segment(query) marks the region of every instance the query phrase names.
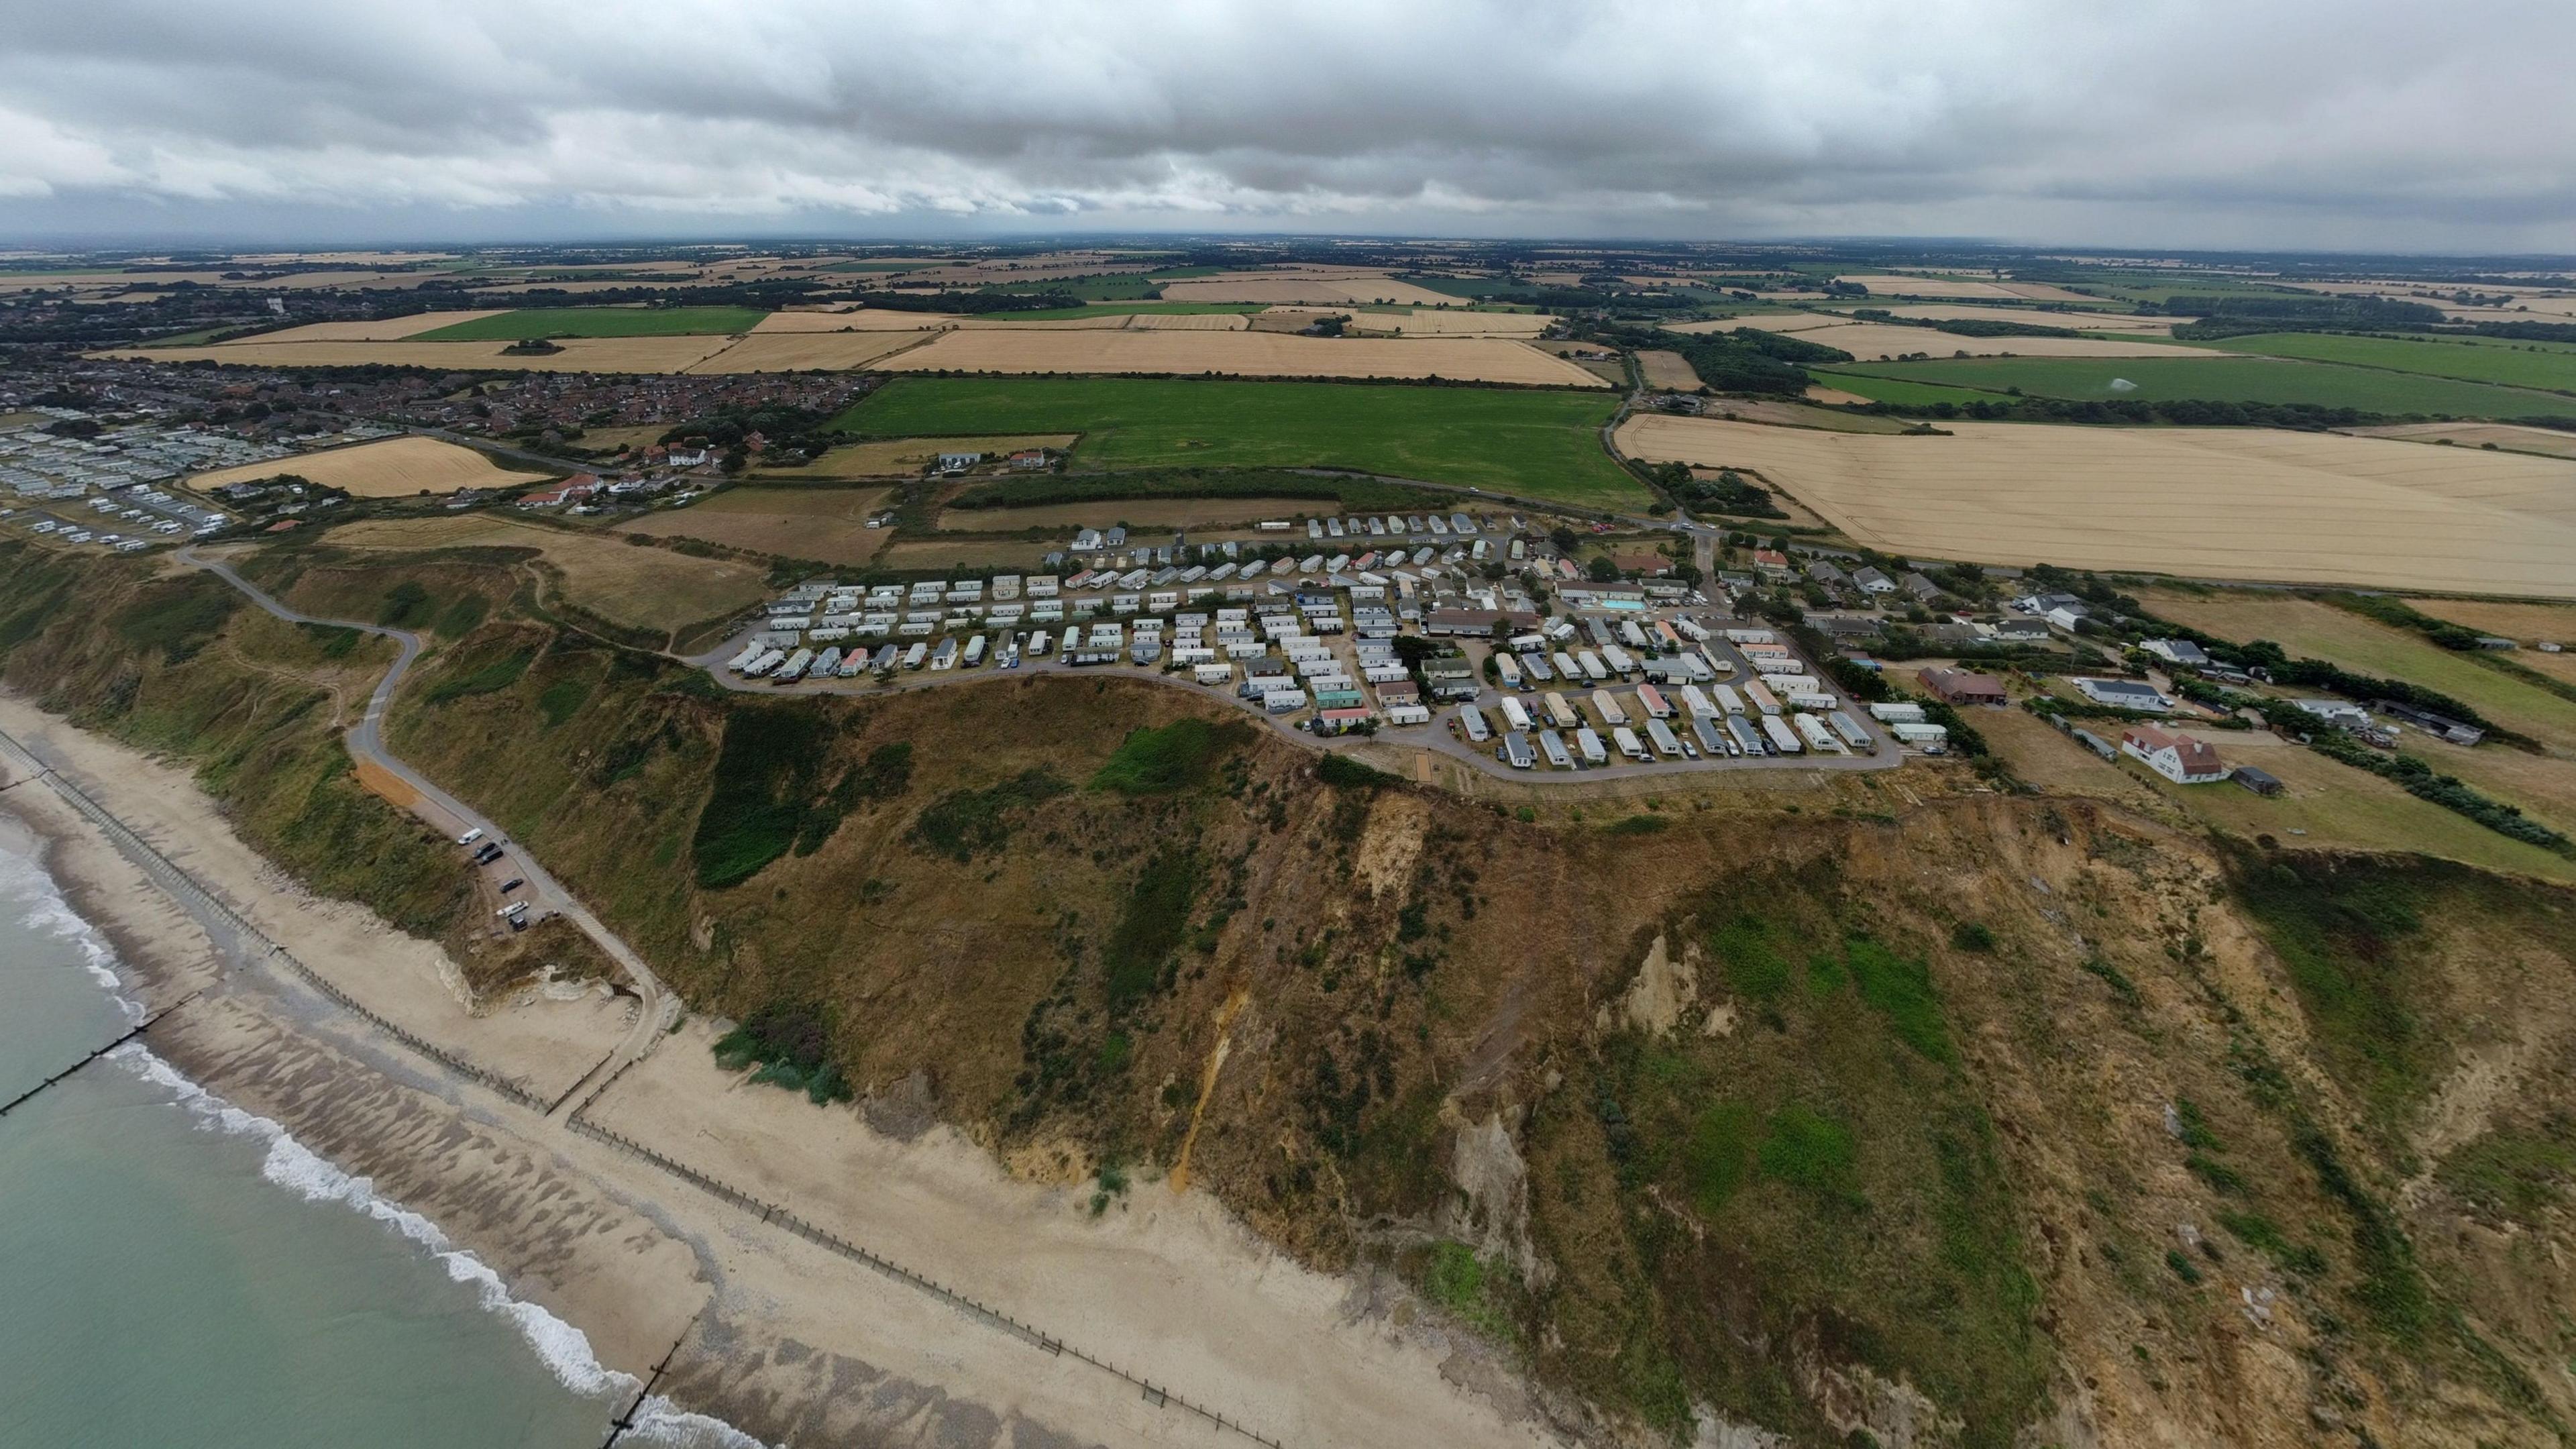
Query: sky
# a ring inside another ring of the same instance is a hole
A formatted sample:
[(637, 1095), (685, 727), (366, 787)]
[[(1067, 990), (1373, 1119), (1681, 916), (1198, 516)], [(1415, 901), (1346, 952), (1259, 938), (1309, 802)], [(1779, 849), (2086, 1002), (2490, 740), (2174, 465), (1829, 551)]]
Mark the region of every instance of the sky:
[(1709, 0), (1270, 1), (444, 0), (434, 5), (311, 0), (81, 0), (15, 7), (0, 85), (0, 244), (415, 242), (786, 236), (943, 239), (1140, 231), (1695, 239), (1944, 236), (2063, 246), (2576, 253), (2576, 5), (2563, 0)]

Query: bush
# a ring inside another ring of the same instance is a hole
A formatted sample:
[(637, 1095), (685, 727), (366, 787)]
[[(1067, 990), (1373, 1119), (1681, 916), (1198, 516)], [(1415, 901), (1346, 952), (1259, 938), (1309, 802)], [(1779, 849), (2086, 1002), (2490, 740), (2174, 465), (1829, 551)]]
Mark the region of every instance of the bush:
[(1886, 947), (1867, 938), (1855, 937), (1846, 943), (1846, 957), (1865, 1001), (1886, 1015), (1893, 1032), (1918, 1054), (1945, 1063), (1954, 1057), (1941, 1008), (1924, 962), (1902, 960)]
[(121, 639), (139, 648), (160, 648), (167, 663), (185, 663), (211, 642), (241, 603), (241, 596), (218, 580), (201, 575), (154, 586), (116, 616), (112, 627)]
[(1237, 720), (1215, 725), (1203, 719), (1185, 718), (1160, 728), (1132, 730), (1090, 781), (1090, 788), (1132, 795), (1171, 793), (1203, 781), (1216, 758), (1250, 739), (1250, 728)]
[(950, 792), (922, 811), (908, 834), (911, 839), (938, 854), (950, 856), (963, 864), (979, 852), (998, 849), (1010, 837), (1013, 813), (1071, 791), (1070, 785), (1041, 767), (982, 790)]
[(1373, 789), (1398, 783), (1397, 777), (1342, 753), (1328, 753), (1318, 762), (1317, 773), (1320, 781), (1329, 786), (1348, 789)]
[(1964, 951), (1983, 953), (1990, 952), (1995, 948), (1996, 938), (1990, 928), (1979, 922), (1961, 922), (1952, 930), (1951, 941), (1954, 948)]

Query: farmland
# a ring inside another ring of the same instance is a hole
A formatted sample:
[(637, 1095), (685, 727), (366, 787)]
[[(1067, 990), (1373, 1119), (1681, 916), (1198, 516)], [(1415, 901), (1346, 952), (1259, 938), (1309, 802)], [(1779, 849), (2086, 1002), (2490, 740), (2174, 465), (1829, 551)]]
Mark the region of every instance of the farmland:
[(728, 335), (750, 332), (770, 314), (763, 310), (726, 306), (686, 306), (661, 308), (623, 307), (586, 307), (521, 309), (493, 314), (418, 334), (417, 341), (507, 341), (554, 337), (615, 338), (691, 335)]
[(1635, 355), (1646, 387), (1694, 392), (1702, 383), (1687, 359), (1677, 351), (1639, 350)]
[(1746, 469), (1812, 508), (1857, 540), (1894, 551), (2008, 564), (2040, 563), (2197, 576), (2576, 597), (2576, 467), (2554, 460), (2348, 437), (2251, 429), (2094, 428), (2032, 424), (1956, 423), (1942, 436), (1867, 436), (1651, 415), (1625, 423), (1617, 441), (1630, 457)]
[(250, 366), (339, 367), (381, 365), (447, 369), (554, 372), (669, 373), (680, 371), (726, 350), (733, 340), (725, 336), (680, 335), (565, 340), (553, 354), (507, 355), (504, 341), (432, 342), (415, 339), (392, 341), (245, 342), (180, 348), (118, 349), (101, 355), (167, 362), (207, 361)]
[(545, 481), (545, 474), (502, 469), (481, 452), (452, 443), (417, 436), (395, 438), (199, 474), (190, 480), (191, 486), (201, 490), (288, 473), (363, 498), (408, 496), (423, 493), (445, 494), (468, 488), (507, 488)]
[(1512, 340), (1479, 338), (1437, 339), (1317, 338), (1266, 332), (1180, 332), (1121, 330), (957, 330), (887, 360), (889, 370), (1019, 373), (1187, 375), (1209, 373), (1259, 377), (1425, 378), (1555, 387), (1597, 387), (1603, 385), (1581, 369)]
[[(2294, 655), (2325, 659), (2356, 671), (2399, 678), (2452, 695), (2499, 723), (2563, 751), (2576, 753), (2576, 704), (2485, 666), (2473, 657), (2440, 648), (2421, 636), (2309, 598), (2227, 590), (2205, 593), (2163, 590), (2140, 594), (2141, 602), (2158, 615), (2232, 640), (2271, 639)], [(2419, 607), (2437, 617), (2448, 617), (2449, 607), (2442, 601), (2426, 601)]]
[(523, 548), (537, 551), (557, 577), (565, 600), (616, 625), (659, 632), (677, 631), (745, 608), (761, 599), (767, 588), (765, 571), (739, 562), (694, 557), (629, 542), (612, 534), (552, 528), (486, 515), (368, 520), (335, 528), (324, 537), (329, 546), (352, 550), (404, 552), (461, 547)]
[(887, 498), (886, 489), (788, 485), (733, 487), (684, 509), (658, 510), (622, 526), (619, 531), (657, 537), (688, 537), (750, 551), (838, 565), (863, 565), (872, 559), (889, 536), (886, 531), (866, 529), (863, 520)]
[(2230, 337), (2215, 345), (2229, 350), (2500, 385), (2566, 392), (2576, 391), (2576, 344), (2527, 342), (2487, 338), (2441, 337), (2392, 337), (2313, 333), (2282, 333)]
[(784, 481), (900, 477), (920, 474), (942, 452), (976, 452), (1003, 454), (1031, 448), (1071, 449), (1079, 438), (1073, 433), (1055, 433), (893, 439), (847, 444), (832, 448), (825, 456), (802, 468), (766, 470), (756, 475)]
[(1084, 436), (1076, 460), (1088, 468), (1211, 467), (1342, 467), (1598, 507), (1636, 507), (1647, 501), (1646, 490), (1601, 451), (1597, 432), (1616, 406), (1607, 396), (1552, 392), (1332, 384), (1104, 379), (900, 379), (836, 418), (834, 427), (878, 438), (1002, 432), (1078, 432)]
[(1917, 398), (1906, 389), (1929, 385), (1977, 389), (1994, 396), (2015, 388), (2026, 394), (2072, 400), (2207, 401), (2296, 403), (2397, 415), (2445, 415), (2465, 417), (2576, 416), (2576, 397), (2328, 363), (2236, 356), (2198, 358), (2153, 357), (2097, 362), (2033, 358), (1942, 360), (1831, 366), (1818, 371), (1836, 386), (1875, 399), (1906, 403)]
[[(2034, 336), (1969, 337), (1928, 328), (1856, 320), (1801, 327), (1793, 333), (1801, 340), (1841, 349), (1866, 362), (1925, 352), (1940, 359), (1961, 352), (1976, 356), (2098, 358), (2120, 357), (2205, 358), (2208, 354), (2144, 333), (2112, 338)], [(1733, 324), (1738, 328), (1778, 332), (1789, 330), (1764, 319)], [(2075, 322), (2034, 318), (2042, 325), (2074, 327)]]

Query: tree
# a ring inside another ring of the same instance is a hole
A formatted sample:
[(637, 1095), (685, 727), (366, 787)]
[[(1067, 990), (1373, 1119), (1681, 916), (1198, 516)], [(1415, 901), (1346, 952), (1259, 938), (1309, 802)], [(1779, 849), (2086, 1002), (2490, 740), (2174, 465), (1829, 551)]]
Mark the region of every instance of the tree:
[(1607, 584), (1616, 581), (1619, 577), (1619, 569), (1606, 555), (1595, 554), (1587, 565), (1587, 573), (1594, 582)]

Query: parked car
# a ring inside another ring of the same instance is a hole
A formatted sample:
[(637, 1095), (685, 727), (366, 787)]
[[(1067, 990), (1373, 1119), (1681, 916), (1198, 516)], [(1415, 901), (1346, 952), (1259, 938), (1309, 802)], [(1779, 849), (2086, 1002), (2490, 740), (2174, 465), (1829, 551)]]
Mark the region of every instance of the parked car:
[(475, 827), (458, 837), (457, 842), (460, 846), (465, 845), (470, 845), (481, 839), (487, 833), (482, 827)]
[(512, 878), (504, 883), (500, 888), (501, 893), (505, 894), (518, 889), (525, 885), (525, 878)]

